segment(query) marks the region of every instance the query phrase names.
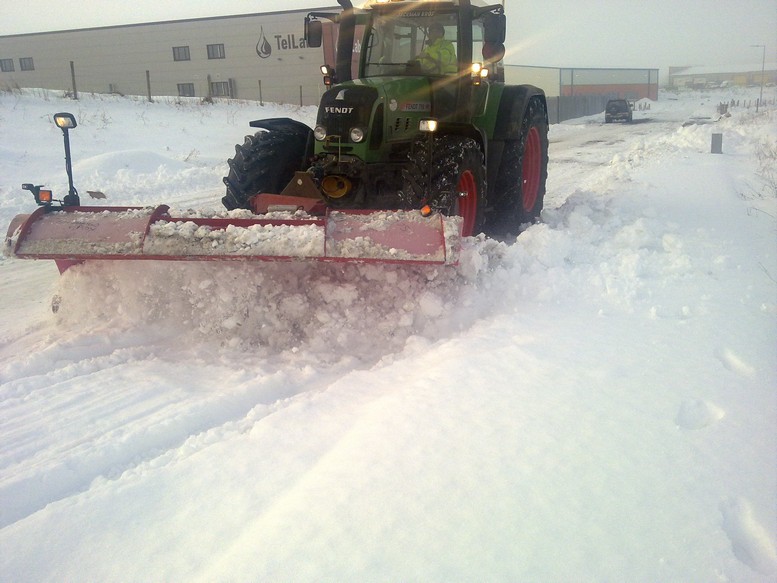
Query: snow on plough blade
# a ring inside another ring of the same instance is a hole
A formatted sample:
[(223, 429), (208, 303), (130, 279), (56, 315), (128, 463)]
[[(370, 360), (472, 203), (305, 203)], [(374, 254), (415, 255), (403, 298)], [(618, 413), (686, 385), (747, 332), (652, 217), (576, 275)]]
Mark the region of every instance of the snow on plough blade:
[(219, 260), (294, 261), (300, 260), (343, 261), (385, 263), (453, 264), (457, 255), (458, 234), (446, 237), (446, 222), (440, 214), (424, 216), (418, 211), (331, 210), (323, 217), (270, 218), (254, 215), (250, 218), (230, 217), (173, 217), (168, 214), (169, 207), (163, 205), (156, 207), (100, 207), (68, 206), (59, 208), (39, 207), (32, 215), (18, 215), (10, 225), (6, 239), (6, 246), (11, 255), (20, 258), (55, 260), (61, 272), (75, 264), (92, 260), (165, 260), (188, 261)]

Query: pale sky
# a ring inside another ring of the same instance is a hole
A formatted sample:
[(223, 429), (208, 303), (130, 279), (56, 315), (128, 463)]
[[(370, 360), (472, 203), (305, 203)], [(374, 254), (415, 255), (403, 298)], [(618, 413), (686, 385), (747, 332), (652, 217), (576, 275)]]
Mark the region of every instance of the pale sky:
[[(659, 68), (663, 78), (669, 65), (761, 65), (762, 50), (749, 45), (766, 45), (766, 63), (777, 61), (777, 0), (504, 0), (508, 21), (507, 64), (561, 67), (620, 67)], [(336, 6), (336, 0), (219, 0), (135, 0), (128, 2), (89, 0), (67, 3), (60, 0), (28, 0), (23, 3), (4, 0), (0, 3), (0, 36), (12, 34), (213, 16)]]

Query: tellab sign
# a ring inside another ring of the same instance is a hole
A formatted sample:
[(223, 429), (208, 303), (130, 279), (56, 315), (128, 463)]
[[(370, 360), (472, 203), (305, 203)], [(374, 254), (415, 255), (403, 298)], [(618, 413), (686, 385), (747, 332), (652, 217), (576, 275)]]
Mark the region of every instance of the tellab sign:
[(264, 59), (270, 57), (274, 50), (282, 51), (307, 48), (304, 38), (299, 38), (294, 34), (276, 34), (269, 37), (265, 35), (262, 27), (260, 30), (260, 37), (256, 46), (256, 52), (259, 57)]

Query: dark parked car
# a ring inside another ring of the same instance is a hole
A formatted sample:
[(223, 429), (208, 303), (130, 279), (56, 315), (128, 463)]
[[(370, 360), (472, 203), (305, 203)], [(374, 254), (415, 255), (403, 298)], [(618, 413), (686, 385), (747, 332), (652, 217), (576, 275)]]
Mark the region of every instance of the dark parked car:
[(607, 102), (605, 110), (605, 123), (610, 123), (614, 121), (632, 122), (632, 108), (630, 103), (624, 99), (612, 99)]

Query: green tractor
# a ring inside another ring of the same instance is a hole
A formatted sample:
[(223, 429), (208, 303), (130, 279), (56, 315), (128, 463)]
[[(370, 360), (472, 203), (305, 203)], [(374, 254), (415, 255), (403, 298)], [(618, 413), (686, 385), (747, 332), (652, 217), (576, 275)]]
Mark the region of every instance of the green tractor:
[(500, 64), (504, 54), (505, 22), (502, 5), (474, 6), (470, 0), (426, 1), (402, 0), (378, 2), (357, 11), (348, 0), (339, 0), (343, 10), (338, 13), (311, 12), (305, 19), (306, 44), (321, 47), (322, 41), (337, 38), (334, 64), (321, 67), (328, 90), (322, 96), (315, 129), (288, 118), (252, 121), (259, 131), (238, 145), (226, 179), (227, 193), (223, 201), (228, 210), (248, 208), (253, 214), (236, 211), (220, 215), (174, 216), (169, 207), (83, 207), (72, 182), (68, 131), (76, 127), (75, 115), (63, 112), (53, 117), (64, 134), (70, 194), (59, 200), (40, 186), (26, 183), (23, 188), (32, 192), (39, 209), (14, 218), (6, 234), (6, 248), (18, 258), (55, 260), (61, 271), (91, 260), (258, 261), (314, 261), (437, 264), (456, 264), (462, 238), (474, 235), (504, 236), (518, 234), (521, 225), (537, 220), (542, 208), (547, 175), (548, 127), (546, 100), (542, 90), (529, 85), (505, 86)]
[(542, 209), (548, 165), (548, 121), (544, 91), (531, 85), (505, 85), (502, 66), (506, 21), (502, 5), (476, 6), (469, 0), (431, 1), (400, 0), (371, 2), (362, 9), (354, 8), (349, 0), (337, 0), (344, 10), (336, 13), (312, 12), (305, 19), (306, 45), (327, 48), (327, 40), (337, 37), (334, 62), (321, 67), (327, 89), (321, 99), (315, 129), (288, 118), (257, 120), (249, 125), (261, 129), (238, 146), (230, 162), (223, 202), (227, 209), (246, 208), (261, 214), (295, 200), (308, 200), (304, 210), (339, 209), (421, 210), (462, 217), (462, 235), (469, 236), (482, 232), (495, 236), (518, 233), (520, 225), (536, 221)]

